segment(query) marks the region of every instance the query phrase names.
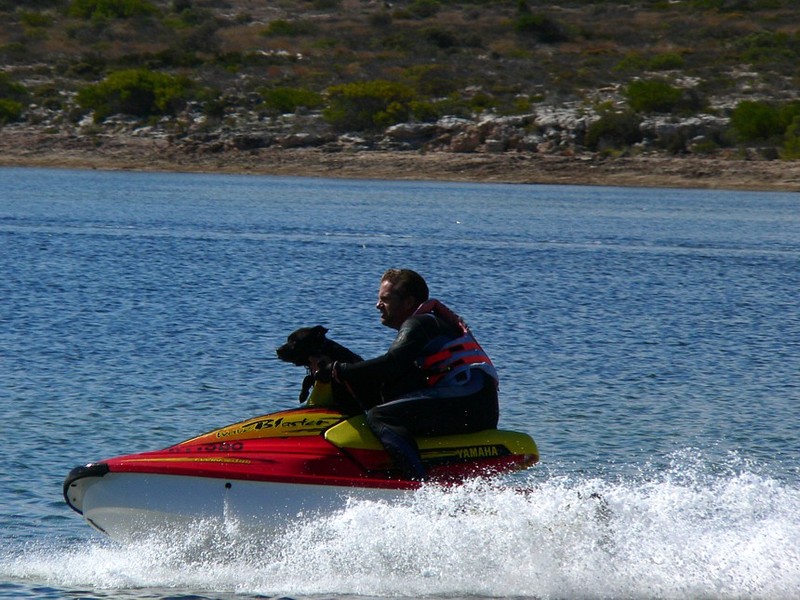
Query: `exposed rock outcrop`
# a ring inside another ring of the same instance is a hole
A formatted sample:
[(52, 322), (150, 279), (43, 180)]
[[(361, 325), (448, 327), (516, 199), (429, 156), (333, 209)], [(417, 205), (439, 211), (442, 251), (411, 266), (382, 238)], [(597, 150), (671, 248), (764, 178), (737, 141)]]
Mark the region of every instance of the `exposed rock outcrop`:
[(31, 106), (26, 121), (0, 127), (0, 165), (20, 165), (239, 172), (401, 179), (436, 179), (514, 182), (800, 190), (800, 161), (766, 160), (777, 157), (719, 146), (728, 128), (728, 119), (708, 114), (681, 119), (665, 116), (645, 118), (640, 125), (642, 141), (624, 152), (589, 151), (584, 144), (588, 131), (599, 116), (579, 107), (558, 108), (542, 106), (530, 114), (508, 116), (485, 114), (470, 119), (451, 116), (429, 123), (401, 123), (373, 132), (335, 132), (317, 112), (266, 116), (253, 109), (236, 108), (217, 120), (208, 118), (194, 102), (177, 115), (148, 123), (118, 114), (96, 124), (90, 115), (72, 119), (69, 112)]

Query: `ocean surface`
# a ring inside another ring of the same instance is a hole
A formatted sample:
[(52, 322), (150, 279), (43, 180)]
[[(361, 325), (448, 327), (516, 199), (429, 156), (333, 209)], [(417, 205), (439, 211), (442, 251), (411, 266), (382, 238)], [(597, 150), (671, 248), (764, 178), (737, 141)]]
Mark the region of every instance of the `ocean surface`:
[[(792, 599), (800, 597), (800, 195), (690, 190), (430, 183), (0, 168), (0, 598), (162, 599), (271, 598), (302, 600), (427, 599)], [(109, 456), (164, 447), (230, 422), (296, 405), (303, 371), (278, 361), (273, 350), (298, 326), (324, 324), (332, 338), (367, 357), (382, 354), (393, 338), (374, 308), (380, 276), (387, 267), (410, 267), (426, 276), (433, 294), (465, 318), (500, 370), (502, 427), (533, 434), (541, 451), (541, 463), (527, 473), (452, 490), (424, 489), (403, 507), (355, 501), (332, 516), (305, 519), (274, 541), (254, 540), (226, 530), (213, 538), (187, 535), (148, 544), (115, 544), (89, 528), (61, 499), (62, 480), (73, 466)]]

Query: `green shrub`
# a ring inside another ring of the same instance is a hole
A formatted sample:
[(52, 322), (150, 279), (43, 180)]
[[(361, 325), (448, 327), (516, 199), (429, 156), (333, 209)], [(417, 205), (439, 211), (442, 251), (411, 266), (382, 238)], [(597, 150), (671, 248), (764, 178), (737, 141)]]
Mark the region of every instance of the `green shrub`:
[(50, 27), (53, 23), (53, 17), (45, 13), (34, 12), (30, 11), (22, 11), (19, 16), (20, 22), (28, 28), (41, 28)]
[(427, 101), (412, 101), (410, 104), (410, 109), (411, 113), (416, 120), (423, 122), (434, 122), (440, 118), (442, 114), (435, 103)]
[(613, 68), (614, 71), (619, 72), (637, 72), (646, 69), (649, 65), (647, 59), (640, 53), (635, 51), (631, 51), (624, 56)]
[(683, 68), (685, 64), (683, 57), (677, 53), (671, 52), (657, 55), (650, 59), (648, 63), (649, 68), (655, 70), (670, 70)]
[(771, 63), (777, 60), (797, 60), (800, 56), (800, 38), (797, 34), (791, 35), (782, 31), (762, 31), (745, 36), (736, 43), (741, 52), (741, 60), (757, 64), (764, 63)]
[(72, 0), (68, 12), (70, 16), (88, 19), (101, 19), (126, 18), (143, 15), (155, 14), (157, 10), (155, 6), (147, 0)]
[(568, 36), (564, 28), (555, 19), (543, 14), (535, 14), (531, 12), (526, 0), (519, 0), (517, 3), (517, 17), (514, 22), (514, 27), (517, 33), (525, 35), (532, 35), (539, 41), (543, 43), (556, 43), (563, 42), (568, 40)]
[(515, 24), (515, 28), (518, 33), (532, 35), (540, 42), (548, 44), (558, 43), (568, 41), (569, 37), (566, 31), (557, 21), (546, 15), (538, 14), (523, 14), (516, 19)]
[(466, 102), (473, 112), (481, 112), (497, 108), (498, 106), (498, 101), (493, 95), (484, 91), (478, 91), (478, 92), (470, 96)]
[(440, 11), (440, 3), (436, 0), (414, 0), (408, 7), (408, 12), (414, 17), (418, 19), (426, 19), (434, 16)]
[(350, 83), (334, 86), (328, 89), (329, 103), (323, 113), (324, 118), (335, 128), (341, 131), (358, 131), (379, 129), (408, 119), (411, 103), (414, 99), (414, 93), (411, 88), (400, 83), (382, 80)]
[(299, 108), (306, 108), (313, 109), (322, 106), (324, 101), (321, 95), (308, 89), (302, 88), (280, 87), (262, 90), (260, 95), (263, 97), (265, 107), (271, 110), (281, 113), (290, 113), (294, 112)]
[(797, 117), (800, 116), (800, 101), (794, 101), (779, 107), (779, 114), (780, 126), (784, 131), (792, 125)]
[(393, 31), (380, 40), (381, 46), (386, 49), (401, 52), (407, 52), (412, 50), (415, 46), (415, 40), (405, 32), (395, 32)]
[(196, 26), (201, 25), (210, 21), (212, 22), (216, 21), (214, 14), (210, 9), (189, 7), (182, 10), (178, 13), (179, 18), (177, 23), (178, 27)]
[(53, 84), (43, 84), (32, 90), (33, 101), (47, 109), (54, 110), (60, 110), (64, 108), (64, 99), (60, 92), (60, 86)]
[(735, 132), (738, 140), (745, 142), (765, 141), (784, 132), (785, 127), (782, 126), (779, 108), (769, 103), (761, 101), (742, 101), (732, 111), (730, 123), (732, 128)]
[(315, 10), (332, 10), (340, 8), (343, 0), (313, 0), (312, 5)]
[(781, 158), (788, 160), (800, 160), (800, 115), (795, 117), (787, 128), (784, 137), (784, 141), (781, 153)]
[(28, 94), (27, 88), (21, 84), (14, 82), (8, 74), (0, 71), (0, 98), (20, 102), (27, 98)]
[(112, 114), (120, 113), (143, 117), (154, 115), (172, 114), (184, 105), (187, 93), (192, 84), (186, 79), (143, 69), (129, 69), (112, 73), (102, 82), (85, 87), (79, 91), (77, 98), (79, 105), (84, 108), (94, 110), (96, 121), (100, 121)]
[(685, 61), (682, 55), (676, 52), (669, 52), (656, 55), (649, 58), (637, 51), (631, 51), (624, 56), (613, 68), (614, 71), (621, 72), (630, 72), (634, 73), (646, 70), (662, 71), (680, 69), (685, 66)]
[(268, 37), (279, 36), (291, 37), (311, 34), (316, 31), (316, 25), (307, 21), (291, 21), (282, 19), (278, 19), (271, 22), (263, 32), (263, 35)]
[(23, 111), (23, 103), (5, 98), (0, 98), (0, 125), (19, 120)]
[(404, 79), (416, 90), (419, 95), (426, 97), (444, 97), (455, 92), (461, 87), (459, 82), (453, 74), (446, 66), (439, 64), (423, 64), (409, 67), (403, 73)]
[(466, 100), (456, 93), (452, 93), (448, 97), (438, 99), (431, 101), (412, 101), (410, 105), (413, 117), (418, 120), (424, 122), (433, 122), (444, 116), (450, 116), (468, 118), (472, 115), (473, 109)]
[(800, 115), (800, 101), (794, 101), (786, 104), (780, 105), (764, 101), (742, 101), (732, 111), (730, 124), (740, 142), (758, 142), (775, 141), (779, 136), (787, 134), (789, 128), (793, 126)]
[(641, 120), (636, 113), (629, 111), (619, 112), (608, 109), (600, 110), (600, 118), (589, 126), (586, 134), (585, 143), (587, 147), (593, 150), (620, 149), (643, 140), (640, 128)]
[(378, 28), (387, 28), (391, 26), (392, 22), (392, 17), (390, 13), (386, 11), (381, 11), (372, 14), (369, 16), (368, 21), (371, 26)]
[(647, 113), (654, 112), (671, 112), (680, 106), (683, 96), (683, 91), (661, 80), (637, 80), (629, 83), (624, 92), (631, 109), (637, 112)]
[(29, 95), (27, 88), (21, 84), (14, 82), (7, 73), (0, 72), (0, 125), (19, 120), (23, 114), (24, 107)]
[(197, 52), (214, 53), (220, 51), (220, 43), (216, 34), (220, 27), (218, 23), (214, 20), (208, 20), (199, 25), (194, 27), (181, 36), (180, 41), (174, 45), (174, 49), (187, 54), (192, 54)]
[(459, 45), (459, 41), (457, 36), (453, 32), (441, 27), (430, 27), (422, 30), (422, 34), (425, 40), (432, 45), (441, 49), (445, 49), (455, 47)]

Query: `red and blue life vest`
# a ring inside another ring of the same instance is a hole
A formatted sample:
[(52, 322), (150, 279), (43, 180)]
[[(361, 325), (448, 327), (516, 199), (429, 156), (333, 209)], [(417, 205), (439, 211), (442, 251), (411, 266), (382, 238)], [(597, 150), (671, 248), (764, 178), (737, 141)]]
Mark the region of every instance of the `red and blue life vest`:
[(461, 331), (461, 335), (453, 340), (443, 335), (434, 339), (425, 348), (416, 363), (425, 376), (430, 387), (439, 387), (464, 385), (470, 381), (472, 369), (479, 369), (492, 378), (497, 386), (498, 375), (489, 357), (481, 347), (463, 320), (438, 300), (433, 299), (424, 303), (415, 311), (414, 315), (433, 315), (455, 326)]

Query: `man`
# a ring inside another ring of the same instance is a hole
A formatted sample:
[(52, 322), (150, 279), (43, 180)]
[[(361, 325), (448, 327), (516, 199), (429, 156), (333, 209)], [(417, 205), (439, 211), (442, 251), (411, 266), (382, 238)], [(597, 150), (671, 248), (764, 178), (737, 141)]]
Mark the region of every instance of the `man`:
[(489, 358), (476, 342), (463, 320), (438, 301), (429, 299), (428, 285), (418, 273), (405, 269), (390, 269), (382, 276), (376, 307), (380, 312), (382, 324), (399, 332), (385, 355), (357, 363), (335, 363), (321, 366), (316, 375), (321, 380), (332, 378), (357, 391), (356, 396), (366, 412), (368, 425), (406, 476), (420, 480), (428, 477), (413, 437), (456, 434), (496, 428), (499, 416), (496, 373)]

